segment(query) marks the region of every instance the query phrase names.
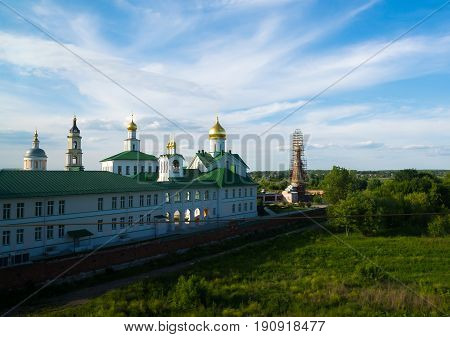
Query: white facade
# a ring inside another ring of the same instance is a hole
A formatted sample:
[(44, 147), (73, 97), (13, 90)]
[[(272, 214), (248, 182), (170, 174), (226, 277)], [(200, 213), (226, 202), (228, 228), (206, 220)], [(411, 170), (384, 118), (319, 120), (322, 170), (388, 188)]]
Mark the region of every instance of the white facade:
[[(215, 188), (187, 188), (183, 190), (142, 191), (138, 192), (79, 195), (68, 195), (47, 197), (0, 199), (3, 216), (0, 220), (0, 267), (22, 263), (24, 258), (34, 260), (49, 256), (53, 256), (92, 249), (104, 244), (113, 245), (148, 239), (181, 231), (187, 232), (195, 228), (221, 224), (214, 222), (223, 219), (256, 217), (256, 186), (241, 187), (237, 186), (223, 189)], [(68, 234), (77, 230), (87, 230), (93, 235), (75, 239)], [(14, 263), (15, 255), (23, 256)]]
[[(93, 249), (102, 245), (114, 245), (195, 230), (201, 227), (225, 226), (228, 219), (257, 217), (257, 185), (247, 178), (247, 166), (238, 155), (222, 151), (211, 154), (205, 151), (199, 152), (190, 165), (190, 171), (184, 169), (184, 157), (177, 152), (175, 140), (168, 143), (166, 153), (159, 158), (140, 152), (139, 143), (136, 137), (137, 127), (133, 120), (128, 126), (128, 138), (125, 142), (126, 151), (101, 161), (102, 170), (125, 176), (132, 176), (138, 173), (155, 173), (155, 175), (144, 175), (143, 179), (121, 177), (105, 172), (75, 170), (40, 172), (31, 172), (0, 170), (0, 184), (5, 190), (0, 192), (0, 267), (18, 264), (55, 255), (61, 255), (79, 251)], [(209, 133), (211, 142), (225, 146), (226, 132), (217, 121)], [(68, 139), (72, 150), (81, 150), (79, 132), (74, 119), (75, 132), (71, 132)], [(34, 143), (38, 149), (37, 132)]]
[(128, 176), (132, 176), (139, 173), (154, 173), (158, 172), (158, 161), (154, 160), (109, 160), (101, 163), (101, 170), (121, 175)]

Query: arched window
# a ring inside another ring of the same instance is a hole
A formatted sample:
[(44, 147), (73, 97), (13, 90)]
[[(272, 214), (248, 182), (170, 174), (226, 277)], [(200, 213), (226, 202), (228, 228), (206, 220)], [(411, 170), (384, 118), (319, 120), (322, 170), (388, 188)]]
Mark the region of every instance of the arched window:
[(197, 190), (195, 193), (195, 200), (200, 200), (200, 192)]
[(73, 141), (73, 149), (77, 149), (78, 147), (77, 141)]
[(173, 168), (174, 173), (175, 172), (179, 172), (180, 164), (178, 160), (174, 160), (172, 164)]
[(77, 164), (77, 158), (78, 157), (74, 156), (72, 158), (72, 164), (75, 165)]

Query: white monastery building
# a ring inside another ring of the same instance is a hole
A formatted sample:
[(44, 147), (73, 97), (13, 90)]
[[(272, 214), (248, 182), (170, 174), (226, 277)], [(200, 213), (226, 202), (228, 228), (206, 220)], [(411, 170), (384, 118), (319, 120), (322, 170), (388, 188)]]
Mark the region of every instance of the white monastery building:
[(139, 140), (136, 135), (137, 127), (133, 117), (127, 128), (127, 137), (124, 141), (124, 151), (120, 153), (101, 160), (101, 171), (85, 171), (82, 162), (81, 133), (75, 117), (68, 134), (65, 170), (48, 172), (46, 152), (40, 148), (37, 131), (34, 136), (33, 147), (24, 154), (24, 170), (0, 170), (0, 268), (64, 254), (93, 249), (102, 245), (117, 245), (179, 233), (211, 228), (223, 220), (255, 217), (257, 213), (256, 200), (258, 187), (247, 174), (248, 167), (239, 155), (226, 150), (226, 133), (218, 119), (209, 132), (210, 145), (209, 152), (200, 150), (188, 165), (182, 154), (178, 153), (175, 141), (171, 139), (166, 147), (166, 152), (158, 157), (141, 152)]

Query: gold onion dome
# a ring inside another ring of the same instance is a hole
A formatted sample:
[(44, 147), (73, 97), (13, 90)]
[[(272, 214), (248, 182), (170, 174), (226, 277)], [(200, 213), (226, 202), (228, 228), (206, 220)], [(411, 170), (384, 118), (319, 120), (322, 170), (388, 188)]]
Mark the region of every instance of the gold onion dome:
[(134, 118), (132, 115), (132, 119), (130, 123), (128, 124), (127, 129), (130, 131), (135, 131), (137, 130), (137, 126), (135, 122), (134, 123)]
[(175, 140), (169, 140), (168, 144), (167, 142), (167, 147), (168, 149), (173, 148), (175, 148), (176, 145)]
[(216, 122), (213, 126), (209, 131), (209, 138), (226, 138), (226, 132), (219, 122), (218, 116), (216, 116)]

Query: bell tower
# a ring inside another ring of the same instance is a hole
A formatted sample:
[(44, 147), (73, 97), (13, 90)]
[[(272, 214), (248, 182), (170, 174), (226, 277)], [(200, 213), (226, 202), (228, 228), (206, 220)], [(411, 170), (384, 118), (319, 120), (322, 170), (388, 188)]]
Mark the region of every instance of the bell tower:
[(77, 119), (75, 116), (73, 119), (73, 125), (69, 132), (67, 139), (68, 141), (67, 146), (68, 144), (66, 155), (66, 160), (65, 171), (82, 171), (85, 169), (82, 165), (82, 154), (81, 141), (82, 137), (80, 135), (80, 131), (76, 125)]

